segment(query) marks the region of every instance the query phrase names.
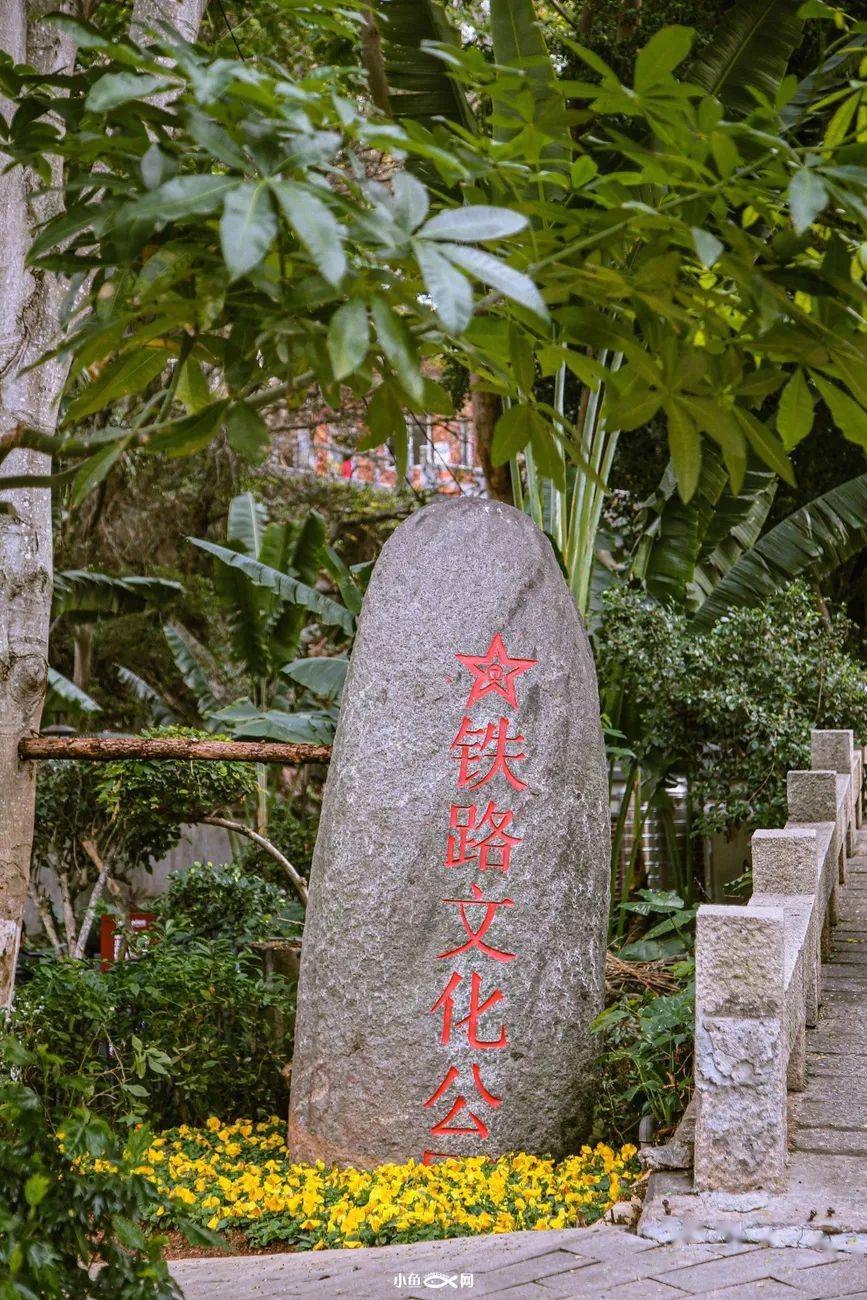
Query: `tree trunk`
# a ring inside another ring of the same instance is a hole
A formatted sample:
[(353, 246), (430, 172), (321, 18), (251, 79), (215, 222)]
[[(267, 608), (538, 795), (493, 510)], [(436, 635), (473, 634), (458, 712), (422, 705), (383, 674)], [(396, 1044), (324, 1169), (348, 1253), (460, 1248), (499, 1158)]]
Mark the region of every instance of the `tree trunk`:
[(162, 24), (176, 29), (187, 40), (193, 42), (197, 39), (200, 26), (206, 5), (206, 0), (135, 0), (131, 22), (130, 31), (133, 38), (141, 43), (147, 43), (148, 37), (153, 34), (159, 35)]
[(508, 464), (494, 467), (491, 457), (491, 452), (495, 426), (502, 409), (501, 400), (498, 395), (480, 390), (476, 387), (477, 377), (470, 376), (473, 420), (477, 458), (484, 472), (489, 496), (513, 505), (510, 468)]
[[(50, 460), (39, 452), (17, 449), (0, 466), (0, 921), (7, 940), (0, 961), (0, 1006), (9, 1005), (29, 879), (35, 796), (35, 770), (17, 756), (20, 738), (38, 730), (45, 690), (52, 583), (51, 495), (47, 489), (3, 489), (4, 476), (50, 473)], [(55, 360), (33, 370), (26, 370), (53, 344), (65, 287), (58, 277), (26, 268), (26, 257), (33, 227), (59, 209), (57, 195), (39, 196), (35, 179), (17, 168), (0, 176), (0, 228), (4, 234), (0, 251), (0, 437), (25, 424), (47, 434), (54, 433), (57, 408), (66, 372), (65, 363)], [(24, 0), (0, 0), (0, 41), (13, 59), (47, 71), (69, 70), (74, 55), (71, 40), (41, 19), (54, 5), (25, 5)]]
[[(35, 767), (19, 760), (19, 740), (38, 730), (45, 693), (52, 584), (51, 491), (31, 488), (2, 489), (5, 476), (51, 473), (51, 461), (43, 454), (17, 448), (0, 465), (0, 1007), (10, 1005), (29, 877), (35, 798)], [(34, 227), (61, 209), (61, 174), (56, 164), (51, 194), (39, 195), (42, 184), (19, 167), (4, 173), (5, 159), (0, 157), (0, 438), (24, 424), (48, 435), (55, 432), (57, 410), (68, 367), (62, 358), (28, 370), (54, 343), (60, 326), (60, 310), (68, 285), (59, 276), (27, 268), (26, 261)], [(70, 71), (76, 54), (71, 38), (43, 20), (45, 15), (60, 8), (74, 10), (74, 5), (53, 0), (0, 0), (0, 47), (17, 63), (27, 63), (42, 71)], [(196, 33), (206, 0), (135, 0), (132, 26), (139, 31), (160, 19), (172, 22), (190, 40)], [(0, 109), (8, 121), (12, 107), (0, 99)]]

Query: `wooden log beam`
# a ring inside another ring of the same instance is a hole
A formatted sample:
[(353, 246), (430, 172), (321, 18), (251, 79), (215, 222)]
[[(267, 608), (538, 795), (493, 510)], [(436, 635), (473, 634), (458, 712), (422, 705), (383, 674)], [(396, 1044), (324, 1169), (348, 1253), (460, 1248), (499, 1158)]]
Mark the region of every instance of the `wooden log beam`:
[(309, 762), (329, 762), (331, 755), (331, 746), (296, 743), (229, 741), (167, 737), (151, 738), (129, 737), (77, 736), (71, 737), (37, 736), (23, 739), (17, 747), (21, 760), (60, 759), (101, 762), (121, 760), (159, 760), (180, 759), (290, 764)]

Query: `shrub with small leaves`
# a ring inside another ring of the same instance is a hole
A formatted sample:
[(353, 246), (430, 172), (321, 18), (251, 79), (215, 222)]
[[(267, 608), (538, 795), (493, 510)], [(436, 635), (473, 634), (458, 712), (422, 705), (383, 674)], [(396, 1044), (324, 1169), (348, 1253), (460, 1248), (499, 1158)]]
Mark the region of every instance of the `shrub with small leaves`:
[[(203, 818), (232, 808), (246, 799), (255, 797), (256, 785), (255, 766), (241, 761), (197, 761), (189, 759), (167, 760), (110, 761), (104, 765), (99, 783), (99, 803), (112, 821), (131, 823), (126, 837), (133, 855), (146, 843), (151, 856), (161, 856), (177, 842), (180, 824), (198, 822)], [(230, 739), (185, 727), (173, 726), (145, 730), (143, 738), (159, 737), (218, 740)], [(158, 853), (152, 846), (156, 843), (161, 845)]]
[(241, 944), (254, 940), (299, 936), (304, 913), (296, 895), (254, 874), (248, 874), (240, 864), (218, 865), (195, 862), (188, 869), (170, 874), (168, 889), (156, 904), (158, 914), (178, 927), (202, 938), (226, 938)]
[(227, 1113), (269, 1114), (282, 1110), (287, 1102), (283, 1067), (291, 1057), (295, 985), (278, 975), (264, 976), (258, 955), (225, 939), (196, 939), (167, 925), (151, 931), (149, 948), (136, 960), (119, 961), (104, 973), (85, 963), (44, 959), (37, 964), (30, 979), (18, 989), (12, 1027), (28, 1048), (47, 1048), (62, 1060), (62, 1077), (40, 1071), (37, 1057), (24, 1070), (21, 1079), (49, 1101), (70, 1103), (69, 1078), (75, 1078), (74, 1093), (111, 1121), (132, 1115), (159, 1126), (198, 1122), (220, 1107)]
[[(59, 1078), (61, 1063), (44, 1050), (36, 1056), (11, 1039), (0, 1044), (0, 1300), (117, 1300), (179, 1300), (181, 1294), (161, 1257), (161, 1239), (144, 1233), (142, 1223), (149, 1211), (152, 1216), (163, 1201), (150, 1180), (134, 1172), (150, 1142), (149, 1130), (141, 1129), (126, 1136), (126, 1150), (105, 1121), (81, 1105), (68, 1111), (46, 1107), (44, 1098), (5, 1072), (34, 1071)], [(195, 1230), (197, 1241), (214, 1240), (213, 1235)], [(91, 1276), (90, 1271), (96, 1262), (102, 1266)]]

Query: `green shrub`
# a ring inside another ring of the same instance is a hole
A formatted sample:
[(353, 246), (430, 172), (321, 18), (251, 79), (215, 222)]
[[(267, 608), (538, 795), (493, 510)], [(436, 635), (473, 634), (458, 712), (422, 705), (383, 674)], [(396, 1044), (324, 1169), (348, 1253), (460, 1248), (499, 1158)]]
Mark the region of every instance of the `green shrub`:
[(647, 772), (678, 772), (688, 777), (693, 830), (699, 834), (730, 831), (743, 824), (773, 828), (786, 822), (786, 771), (810, 766), (810, 728), (854, 728), (857, 737), (867, 738), (867, 669), (846, 649), (853, 629), (843, 616), (829, 618), (808, 586), (800, 581), (769, 599), (760, 608), (731, 611), (703, 636), (694, 635), (684, 615), (651, 604), (636, 589), (618, 588), (607, 592), (603, 622), (596, 638), (597, 662), (606, 701), (618, 694), (627, 701), (620, 715), (630, 744)]
[(640, 1120), (647, 1115), (654, 1119), (658, 1130), (671, 1130), (679, 1120), (692, 1092), (694, 1021), (694, 967), (691, 957), (674, 968), (683, 986), (675, 992), (659, 996), (651, 992), (621, 994), (595, 1021), (601, 1052), (593, 1133), (611, 1142), (637, 1142)]
[[(269, 808), (267, 836), (303, 877), (309, 879), (318, 826), (318, 818), (300, 818), (294, 813), (288, 801), (274, 797)], [(254, 872), (265, 879), (282, 885), (286, 883), (286, 875), (273, 858), (252, 842), (247, 841), (239, 859), (246, 872)]]
[[(151, 1139), (146, 1128), (129, 1135), (127, 1152), (106, 1123), (81, 1105), (67, 1113), (46, 1109), (43, 1098), (23, 1083), (0, 1073), (0, 1300), (101, 1300), (178, 1300), (181, 1294), (161, 1257), (161, 1239), (145, 1236), (140, 1223), (149, 1210), (153, 1212), (162, 1200), (150, 1180), (133, 1173)], [(0, 1049), (0, 1070), (59, 1079), (60, 1061), (44, 1052), (37, 1057), (10, 1040)], [(88, 1272), (97, 1261), (103, 1265), (92, 1278)], [(74, 1087), (73, 1080), (58, 1090)]]
[[(255, 952), (239, 951), (226, 939), (200, 940), (178, 933), (171, 924), (154, 929), (149, 948), (140, 958), (118, 962), (104, 973), (83, 962), (43, 960), (17, 994), (13, 1028), (30, 1049), (45, 1045), (60, 1058), (65, 1076), (77, 1076), (91, 1108), (108, 1118), (145, 1117), (156, 1127), (202, 1122), (212, 1113), (270, 1115), (282, 1111), (286, 1098), (282, 1069), (291, 1056), (294, 985), (276, 975), (265, 978)], [(57, 1080), (31, 1063), (22, 1074), (25, 1082), (56, 1103)]]
[(226, 938), (241, 944), (251, 941), (279, 937), (297, 937), (300, 933), (304, 913), (297, 896), (255, 874), (248, 874), (242, 865), (236, 863), (219, 866), (208, 863), (195, 862), (185, 871), (174, 872), (170, 875), (168, 889), (156, 904), (158, 914), (178, 927), (201, 938)]

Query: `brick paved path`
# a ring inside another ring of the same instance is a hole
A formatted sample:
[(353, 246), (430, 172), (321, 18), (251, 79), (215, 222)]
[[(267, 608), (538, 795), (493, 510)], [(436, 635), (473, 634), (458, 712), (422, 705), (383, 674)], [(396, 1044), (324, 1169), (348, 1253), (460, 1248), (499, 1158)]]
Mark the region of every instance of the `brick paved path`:
[(847, 860), (845, 886), (841, 888), (839, 924), (832, 930), (831, 959), (822, 969), (822, 1005), (818, 1025), (807, 1034), (807, 1086), (803, 1093), (790, 1095), (792, 1168), (794, 1174), (800, 1165), (818, 1161), (834, 1169), (834, 1184), (854, 1187), (867, 1184), (867, 1017), (864, 1012), (867, 995), (867, 830), (860, 830), (856, 837), (855, 854)]
[(507, 1300), (553, 1300), (557, 1297), (594, 1297), (600, 1300), (670, 1300), (697, 1295), (707, 1300), (834, 1300), (838, 1297), (867, 1298), (867, 1257), (806, 1249), (778, 1249), (740, 1244), (659, 1246), (619, 1228), (598, 1225), (590, 1229), (521, 1233), (403, 1246), (177, 1262), (171, 1267), (188, 1300), (287, 1300), (291, 1297), (320, 1297), (324, 1300), (397, 1300), (401, 1298), (497, 1296)]

